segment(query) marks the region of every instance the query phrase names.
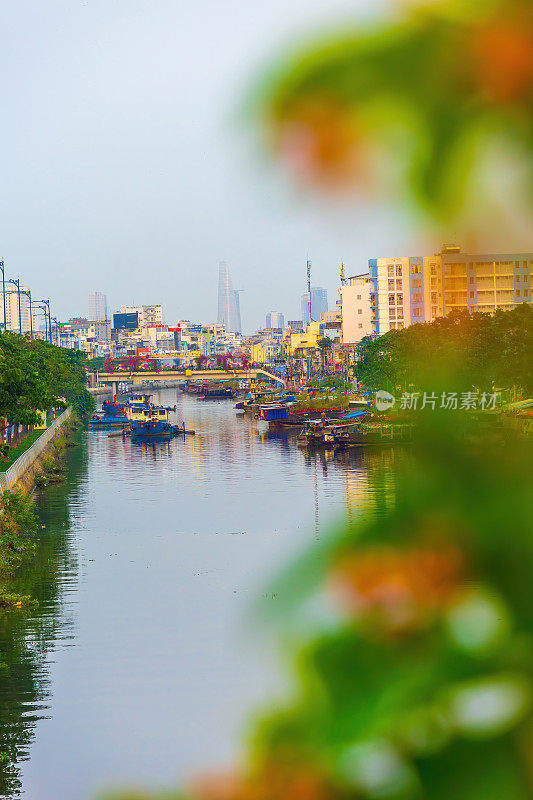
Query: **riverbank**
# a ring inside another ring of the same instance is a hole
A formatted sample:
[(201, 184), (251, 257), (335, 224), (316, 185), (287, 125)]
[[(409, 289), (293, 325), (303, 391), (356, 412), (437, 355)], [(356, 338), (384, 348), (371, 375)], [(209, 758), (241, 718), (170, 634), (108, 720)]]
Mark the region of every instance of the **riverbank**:
[(73, 443), (72, 435), (81, 426), (78, 418), (70, 406), (34, 441), (6, 471), (0, 474), (0, 609), (13, 608), (23, 609), (31, 607), (38, 602), (34, 597), (16, 592), (16, 575), (21, 566), (32, 566), (36, 550), (36, 536), (40, 523), (32, 496), (34, 489), (63, 481), (65, 474), (63, 463), (67, 446)]
[(41, 461), (46, 456), (55, 437), (63, 431), (73, 417), (73, 410), (70, 405), (48, 428), (43, 430), (41, 434), (14, 462), (8, 469), (0, 473), (0, 491), (11, 490), (17, 486), (27, 491), (32, 491), (35, 476), (42, 471)]

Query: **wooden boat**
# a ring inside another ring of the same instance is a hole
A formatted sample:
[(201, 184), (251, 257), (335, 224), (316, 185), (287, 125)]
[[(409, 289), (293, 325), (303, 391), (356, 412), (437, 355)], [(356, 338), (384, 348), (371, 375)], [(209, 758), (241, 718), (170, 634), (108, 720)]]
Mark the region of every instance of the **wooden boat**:
[(309, 447), (337, 448), (351, 446), (385, 446), (394, 444), (409, 443), (412, 439), (413, 427), (412, 423), (359, 421), (333, 424), (329, 421), (324, 424), (317, 422), (311, 422), (303, 428), (298, 438), (300, 443)]
[(202, 386), (198, 392), (199, 398), (203, 400), (218, 399), (234, 398), (237, 391), (234, 387), (228, 386)]

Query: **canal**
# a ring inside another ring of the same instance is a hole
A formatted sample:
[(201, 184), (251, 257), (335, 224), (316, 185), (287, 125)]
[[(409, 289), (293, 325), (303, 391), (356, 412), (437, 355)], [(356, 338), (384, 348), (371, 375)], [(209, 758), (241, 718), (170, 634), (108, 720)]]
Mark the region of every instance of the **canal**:
[(69, 450), (67, 482), (44, 491), (38, 501), (42, 524), (36, 565), (18, 579), (17, 589), (37, 596), (41, 604), (36, 612), (2, 614), (0, 624), (0, 660), (7, 664), (0, 676), (0, 713), (3, 779), (0, 796), (48, 800), (87, 800), (101, 790), (125, 785), (167, 787), (198, 772), (227, 765), (235, 758), (248, 713), (284, 691), (283, 670), (273, 631), (250, 613), (256, 602), (275, 602), (268, 588), (280, 569), (326, 534), (329, 526), (373, 498), (367, 456), (355, 450), (340, 457), (306, 454), (289, 436), (269, 436), (264, 424), (236, 414), (232, 402), (202, 402), (170, 389), (159, 393), (161, 403), (178, 406), (174, 419), (197, 431), (197, 436), (144, 446), (99, 432), (83, 432), (79, 446)]

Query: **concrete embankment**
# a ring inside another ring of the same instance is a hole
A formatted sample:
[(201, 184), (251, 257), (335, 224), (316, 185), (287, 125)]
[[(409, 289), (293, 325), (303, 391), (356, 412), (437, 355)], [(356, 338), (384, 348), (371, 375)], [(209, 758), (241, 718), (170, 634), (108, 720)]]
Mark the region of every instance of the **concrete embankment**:
[(33, 482), (36, 474), (40, 471), (39, 462), (54, 438), (61, 430), (71, 417), (73, 412), (72, 407), (68, 407), (41, 435), (5, 472), (0, 472), (0, 491), (12, 489), (19, 483), (24, 489), (29, 490), (33, 487)]

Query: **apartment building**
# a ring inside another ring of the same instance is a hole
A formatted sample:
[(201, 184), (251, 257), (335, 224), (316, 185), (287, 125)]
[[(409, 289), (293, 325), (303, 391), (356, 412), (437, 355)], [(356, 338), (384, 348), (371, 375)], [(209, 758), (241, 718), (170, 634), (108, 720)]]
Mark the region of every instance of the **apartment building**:
[(511, 309), (522, 303), (531, 304), (531, 284), (533, 277), (533, 253), (507, 254), (485, 254), (475, 255), (462, 253), (458, 246), (443, 246), (442, 251), (431, 256), (383, 258), (369, 260), (371, 326), (374, 335), (381, 335), (392, 329), (400, 329), (412, 324), (430, 322), (455, 310), (460, 309), (476, 312), (493, 312), (498, 309)]
[(370, 303), (371, 282), (368, 274), (349, 277), (347, 282), (339, 290), (340, 295), (342, 344), (353, 344), (359, 342), (362, 338), (373, 334), (371, 302)]

